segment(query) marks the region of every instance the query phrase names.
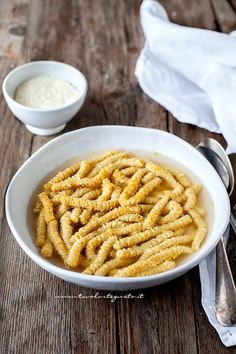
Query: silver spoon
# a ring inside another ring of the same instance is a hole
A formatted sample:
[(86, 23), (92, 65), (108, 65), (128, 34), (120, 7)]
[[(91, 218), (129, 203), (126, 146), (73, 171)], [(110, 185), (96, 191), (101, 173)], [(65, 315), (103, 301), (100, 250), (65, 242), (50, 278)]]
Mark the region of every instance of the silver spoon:
[[(216, 315), (218, 322), (225, 326), (229, 326), (236, 323), (236, 290), (230, 267), (224, 243), (222, 238), (221, 238), (216, 248), (216, 297), (215, 301), (216, 309)], [(205, 146), (203, 140), (197, 148), (208, 160), (213, 166), (216, 170), (221, 178), (228, 192), (232, 193), (234, 186), (230, 186), (230, 182), (234, 181), (233, 175), (230, 177), (226, 168), (226, 167), (215, 151), (211, 150), (208, 146)]]
[[(220, 158), (213, 150), (208, 147), (202, 145), (198, 145), (197, 148), (197, 150), (201, 152), (204, 157), (208, 160), (218, 173), (222, 181), (228, 192), (228, 194), (231, 189), (230, 180), (228, 172), (225, 165), (224, 164)], [(202, 144), (204, 142), (203, 140)]]
[[(235, 211), (236, 207), (236, 187), (235, 187), (232, 192), (231, 196), (230, 197), (231, 201), (231, 205), (233, 209), (233, 215), (235, 218), (236, 214), (236, 209)], [(235, 177), (236, 175), (236, 153), (232, 153), (228, 155), (232, 168), (234, 172)]]
[[(236, 203), (236, 195), (235, 180), (234, 176), (235, 176), (236, 169), (234, 170), (232, 164), (229, 157), (226, 153), (224, 149), (219, 142), (214, 139), (210, 138), (206, 138), (208, 139), (203, 140), (198, 146), (203, 149), (207, 149), (208, 148), (212, 150), (217, 156), (222, 161), (218, 161), (217, 165), (215, 168), (214, 161), (210, 163), (213, 165), (223, 181), (224, 185), (227, 186), (226, 188), (228, 192), (230, 199), (231, 206), (232, 210), (233, 208)], [(236, 222), (235, 215), (231, 212), (230, 217), (230, 221), (232, 227), (236, 235)], [(225, 168), (228, 176), (223, 172), (219, 162), (223, 162)], [(231, 159), (235, 159), (234, 154), (231, 154)], [(208, 151), (208, 156), (211, 157), (211, 152), (209, 153)], [(235, 160), (234, 165), (236, 162)]]
[(209, 148), (214, 151), (217, 156), (218, 154), (218, 156), (223, 163), (225, 168), (226, 168), (228, 174), (229, 182), (228, 188), (227, 188), (229, 195), (231, 195), (233, 191), (235, 183), (234, 173), (232, 165), (230, 159), (222, 146), (219, 142), (212, 138), (208, 138), (200, 142), (198, 146), (201, 146)]

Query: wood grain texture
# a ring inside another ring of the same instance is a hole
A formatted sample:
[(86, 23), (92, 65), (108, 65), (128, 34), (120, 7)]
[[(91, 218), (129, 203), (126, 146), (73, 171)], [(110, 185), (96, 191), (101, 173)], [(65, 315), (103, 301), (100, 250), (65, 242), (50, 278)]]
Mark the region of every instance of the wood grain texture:
[(212, 0), (212, 7), (215, 14), (216, 22), (217, 25), (219, 30), (226, 33), (230, 33), (231, 31), (235, 30), (236, 26), (236, 15), (235, 11), (230, 3), (224, 0)]
[[(99, 353), (103, 354), (130, 353), (167, 353), (210, 353), (233, 353), (235, 349), (226, 349), (221, 343), (216, 333), (207, 320), (200, 303), (200, 287), (197, 267), (180, 278), (164, 285), (143, 291), (145, 299), (118, 299), (113, 303), (107, 299), (81, 299), (75, 298), (80, 294), (88, 296), (95, 295), (97, 291), (76, 286), (58, 279), (41, 269), (27, 257), (14, 240), (7, 225), (4, 214), (3, 202), (0, 208), (1, 225), (0, 270), (0, 353), (32, 353)], [(138, 85), (134, 75), (134, 68), (137, 57), (144, 43), (144, 39), (139, 21), (139, 8), (142, 0), (92, 0), (88, 1), (84, 0), (12, 0), (0, 2), (0, 74), (1, 80), (13, 67), (29, 60), (48, 59), (60, 60), (78, 67), (87, 76), (89, 83), (89, 93), (83, 108), (67, 126), (65, 132), (90, 125), (111, 124), (122, 124), (148, 127), (170, 131), (195, 145), (206, 136), (211, 136), (224, 143), (223, 137), (196, 127), (178, 122), (164, 109), (144, 95)], [(11, 177), (20, 165), (35, 151), (53, 137), (32, 136), (17, 120), (13, 118), (1, 95), (0, 100), (0, 157), (2, 165), (0, 172), (0, 195), (4, 196), (7, 185)], [(235, 1), (211, 0), (162, 0), (168, 11), (170, 17), (173, 21), (184, 25), (228, 32), (235, 28)], [(230, 247), (231, 257), (235, 257), (235, 247)], [(100, 295), (106, 296), (107, 292), (98, 291)], [(70, 296), (63, 299), (56, 296)], [(138, 295), (140, 291), (130, 293)]]

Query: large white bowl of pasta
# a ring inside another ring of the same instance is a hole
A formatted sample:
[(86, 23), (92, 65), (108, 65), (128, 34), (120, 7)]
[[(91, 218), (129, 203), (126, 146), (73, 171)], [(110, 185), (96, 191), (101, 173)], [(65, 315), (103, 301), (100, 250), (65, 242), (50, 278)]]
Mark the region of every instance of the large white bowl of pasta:
[(29, 257), (45, 270), (65, 280), (79, 285), (98, 289), (117, 290), (139, 289), (154, 286), (171, 280), (183, 274), (201, 262), (214, 248), (228, 225), (230, 207), (227, 193), (218, 175), (205, 158), (189, 144), (177, 137), (164, 131), (143, 128), (120, 126), (96, 126), (73, 131), (59, 136), (42, 147), (27, 160), (16, 173), (9, 184), (6, 196), (6, 215), (11, 230), (16, 240)]

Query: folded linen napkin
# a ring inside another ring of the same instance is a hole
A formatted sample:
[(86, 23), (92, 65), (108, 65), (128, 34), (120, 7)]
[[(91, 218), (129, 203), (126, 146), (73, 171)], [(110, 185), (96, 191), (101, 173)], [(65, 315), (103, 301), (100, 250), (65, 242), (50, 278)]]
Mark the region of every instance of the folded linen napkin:
[(229, 35), (212, 31), (181, 26), (170, 22), (165, 9), (156, 1), (144, 0), (141, 7), (141, 22), (146, 40), (145, 45), (137, 61), (135, 73), (141, 87), (146, 94), (163, 106), (182, 122), (194, 124), (211, 131), (223, 134), (228, 144), (228, 152), (236, 151), (236, 44), (235, 31)]
[[(222, 132), (228, 144), (228, 151), (236, 151), (236, 39), (231, 35), (205, 30), (180, 26), (170, 22), (165, 9), (156, 1), (144, 0), (141, 7), (141, 23), (145, 34), (146, 42), (137, 61), (135, 73), (141, 87), (146, 94), (166, 108), (180, 121), (193, 124), (218, 133)], [(218, 333), (221, 340), (226, 347), (236, 345), (236, 326), (226, 327), (219, 324), (215, 315), (215, 250), (200, 265), (200, 275), (202, 294), (202, 305), (210, 322)], [(228, 230), (225, 231), (224, 240), (228, 238)]]
[[(209, 321), (216, 330), (223, 344), (228, 347), (236, 345), (236, 325), (232, 326), (222, 326), (217, 320), (215, 313), (215, 291), (216, 271), (215, 273), (216, 266), (215, 261), (216, 263), (216, 253), (214, 249), (209, 256), (199, 265), (201, 286), (202, 295), (201, 302)], [(223, 236), (224, 242), (226, 244), (228, 238), (229, 232), (229, 227), (225, 232)]]

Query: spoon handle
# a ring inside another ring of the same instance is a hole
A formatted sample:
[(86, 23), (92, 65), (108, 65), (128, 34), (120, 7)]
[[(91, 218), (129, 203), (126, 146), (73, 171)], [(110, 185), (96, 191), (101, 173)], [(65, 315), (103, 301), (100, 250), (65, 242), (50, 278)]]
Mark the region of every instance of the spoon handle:
[[(215, 301), (216, 309), (216, 315), (218, 322), (224, 326), (229, 326), (236, 323), (236, 290), (230, 267), (224, 243), (222, 237), (217, 245), (216, 252), (216, 297)], [(230, 226), (230, 232), (234, 231)]]
[(236, 220), (232, 212), (231, 211), (230, 218), (230, 223), (232, 227), (235, 234), (236, 236)]

